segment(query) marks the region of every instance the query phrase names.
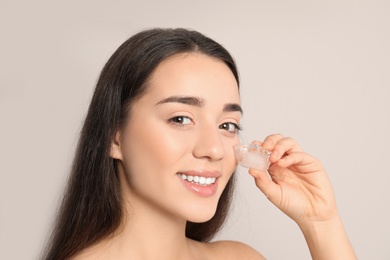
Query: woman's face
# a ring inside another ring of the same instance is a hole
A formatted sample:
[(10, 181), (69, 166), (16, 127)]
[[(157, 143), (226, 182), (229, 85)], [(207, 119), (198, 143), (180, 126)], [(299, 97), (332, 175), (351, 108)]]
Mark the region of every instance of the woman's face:
[(214, 214), (221, 194), (237, 165), (234, 154), (233, 145), (239, 142), (237, 130), (242, 112), (237, 83), (231, 71), (223, 62), (202, 54), (188, 53), (173, 56), (161, 63), (151, 76), (146, 93), (132, 105), (127, 124), (116, 136), (111, 154), (113, 158), (120, 159), (119, 168), (123, 192), (133, 207), (137, 204), (193, 222), (203, 222), (209, 220)]

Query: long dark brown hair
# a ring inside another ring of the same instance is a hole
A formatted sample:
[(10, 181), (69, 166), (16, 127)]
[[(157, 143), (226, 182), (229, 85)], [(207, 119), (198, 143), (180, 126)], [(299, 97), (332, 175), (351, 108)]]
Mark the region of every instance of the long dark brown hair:
[[(120, 226), (123, 216), (122, 200), (118, 176), (115, 167), (115, 162), (110, 156), (111, 144), (115, 133), (124, 123), (132, 103), (142, 95), (147, 87), (147, 82), (155, 68), (165, 59), (175, 54), (197, 52), (216, 58), (224, 62), (230, 69), (239, 85), (239, 78), (234, 60), (225, 48), (213, 40), (197, 32), (184, 29), (151, 29), (139, 33), (130, 38), (119, 47), (104, 66), (96, 86), (80, 136), (68, 183), (50, 240), (42, 258), (57, 260), (66, 259), (112, 234)], [(229, 181), (220, 198), (215, 215), (209, 221), (202, 223), (187, 222), (186, 229), (186, 236), (197, 241), (209, 241), (214, 236), (224, 223), (231, 203), (234, 181), (234, 176)]]

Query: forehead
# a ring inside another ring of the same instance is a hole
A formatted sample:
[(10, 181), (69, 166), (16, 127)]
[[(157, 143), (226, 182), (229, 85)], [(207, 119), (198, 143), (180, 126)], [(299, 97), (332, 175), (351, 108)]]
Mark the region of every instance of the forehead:
[(149, 81), (147, 95), (151, 97), (160, 98), (166, 98), (173, 95), (184, 95), (197, 96), (206, 99), (217, 99), (221, 101), (239, 103), (239, 92), (237, 83), (235, 78), (229, 67), (223, 62), (215, 58), (199, 53), (186, 53), (184, 54), (178, 54), (170, 57), (157, 66)]

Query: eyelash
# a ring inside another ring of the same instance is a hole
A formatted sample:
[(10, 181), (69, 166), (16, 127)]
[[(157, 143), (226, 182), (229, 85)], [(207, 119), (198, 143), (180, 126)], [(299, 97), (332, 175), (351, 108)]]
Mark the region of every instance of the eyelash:
[(227, 130), (230, 133), (237, 133), (242, 130), (242, 126), (240, 124), (229, 122), (227, 122), (222, 124), (218, 127), (221, 129), (222, 129), (226, 130), (223, 128), (223, 125), (229, 125), (227, 124), (233, 125), (235, 129), (233, 130), (235, 131), (231, 131)]
[[(169, 122), (170, 122), (175, 125), (181, 127), (185, 126), (186, 125), (188, 124), (183, 124), (184, 118), (189, 120), (192, 121), (193, 121), (190, 117), (186, 116), (175, 116), (171, 118), (170, 117)], [(181, 122), (176, 122), (178, 121), (175, 121), (179, 119), (181, 119)]]
[[(242, 130), (242, 126), (240, 124), (231, 122), (225, 122), (220, 125), (219, 128), (227, 131), (230, 133), (237, 133)], [(182, 127), (186, 126), (188, 124), (183, 124), (184, 118), (189, 120), (192, 121), (193, 121), (190, 117), (186, 116), (176, 116), (169, 119), (169, 122), (175, 125), (175, 126)], [(235, 131), (230, 131), (225, 129), (225, 128), (223, 127), (227, 125), (233, 125), (235, 129), (233, 130)], [(182, 121), (181, 122), (177, 122), (178, 119)]]

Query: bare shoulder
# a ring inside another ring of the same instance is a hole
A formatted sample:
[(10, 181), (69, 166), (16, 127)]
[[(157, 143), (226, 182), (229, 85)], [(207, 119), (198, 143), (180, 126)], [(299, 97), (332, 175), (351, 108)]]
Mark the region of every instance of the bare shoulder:
[(240, 242), (234, 241), (230, 241), (224, 240), (226, 241), (218, 241), (209, 243), (210, 250), (214, 256), (218, 259), (227, 259), (225, 260), (234, 259), (243, 259), (241, 260), (248, 259), (260, 260), (267, 259), (254, 249), (248, 245)]
[(110, 249), (104, 246), (106, 245), (99, 244), (97, 245), (93, 245), (90, 247), (82, 250), (75, 255), (70, 258), (69, 260), (102, 260), (107, 259), (107, 253), (109, 250)]
[(89, 250), (87, 251), (82, 251), (74, 256), (69, 259), (71, 260), (102, 260), (104, 259), (104, 255), (99, 252), (94, 252)]

